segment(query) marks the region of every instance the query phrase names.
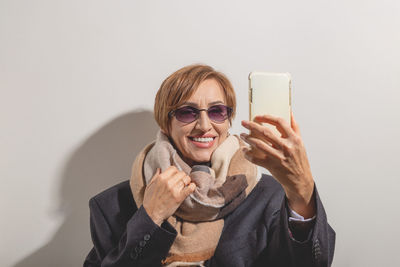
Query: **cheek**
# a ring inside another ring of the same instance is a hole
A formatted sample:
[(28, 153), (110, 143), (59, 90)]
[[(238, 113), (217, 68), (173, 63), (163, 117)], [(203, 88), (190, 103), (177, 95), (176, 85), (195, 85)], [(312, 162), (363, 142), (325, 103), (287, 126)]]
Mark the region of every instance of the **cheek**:
[(172, 139), (176, 146), (180, 149), (184, 148), (187, 144), (187, 139), (186, 137), (187, 133), (187, 129), (186, 131), (185, 127), (178, 127), (180, 128), (175, 128), (173, 132), (171, 134)]
[(230, 127), (229, 123), (226, 123), (222, 125), (218, 125), (217, 129), (218, 133), (220, 136), (220, 137), (225, 139), (228, 135), (228, 132)]

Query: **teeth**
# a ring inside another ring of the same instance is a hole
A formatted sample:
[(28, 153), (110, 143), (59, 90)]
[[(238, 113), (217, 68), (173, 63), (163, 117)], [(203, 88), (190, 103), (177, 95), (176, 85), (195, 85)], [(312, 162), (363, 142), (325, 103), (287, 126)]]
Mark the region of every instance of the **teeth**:
[(195, 137), (191, 139), (195, 140), (194, 141), (199, 142), (203, 142), (205, 143), (210, 142), (214, 139), (210, 137), (204, 138), (197, 138)]

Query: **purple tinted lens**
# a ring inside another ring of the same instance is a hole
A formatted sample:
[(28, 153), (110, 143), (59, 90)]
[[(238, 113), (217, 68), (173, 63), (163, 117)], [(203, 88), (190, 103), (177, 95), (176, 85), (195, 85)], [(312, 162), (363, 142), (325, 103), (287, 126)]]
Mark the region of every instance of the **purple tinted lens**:
[(188, 106), (175, 110), (175, 115), (176, 119), (182, 122), (187, 123), (194, 122), (192, 121), (196, 120), (199, 112), (198, 110), (192, 107)]
[[(196, 120), (199, 116), (200, 111), (203, 111), (196, 108), (189, 106), (185, 106), (174, 111), (174, 114), (177, 120), (178, 120), (185, 123), (190, 123)], [(215, 122), (223, 122), (230, 117), (231, 113), (231, 109), (228, 107), (224, 105), (215, 105), (206, 110), (208, 111), (207, 112), (209, 119)]]
[(230, 115), (229, 108), (223, 105), (217, 105), (209, 108), (207, 112), (210, 119), (217, 122), (222, 122), (226, 120), (229, 116)]

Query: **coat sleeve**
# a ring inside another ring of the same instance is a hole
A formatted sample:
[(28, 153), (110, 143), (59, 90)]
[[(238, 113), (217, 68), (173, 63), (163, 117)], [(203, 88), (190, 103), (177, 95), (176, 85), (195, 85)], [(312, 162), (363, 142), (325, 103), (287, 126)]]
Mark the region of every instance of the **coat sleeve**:
[(110, 267), (115, 266), (122, 267), (127, 266), (131, 267), (154, 266), (160, 266), (161, 261), (167, 254), (176, 236), (177, 232), (168, 222), (164, 222), (160, 227), (150, 218), (142, 206), (134, 213), (127, 223), (122, 236), (117, 237), (111, 228), (100, 206), (94, 197), (89, 201), (90, 213), (90, 225), (93, 247), (89, 253), (84, 263), (83, 267)]
[(335, 240), (335, 233), (328, 223), (325, 211), (316, 188), (315, 187), (313, 196), (316, 202), (316, 215), (312, 229), (305, 230), (309, 233), (303, 241), (296, 240), (291, 233), (292, 226), (289, 226), (288, 217), (288, 206), (286, 197), (284, 197), (279, 210), (270, 215), (270, 225), (268, 233), (268, 244), (266, 248), (257, 260), (256, 266), (298, 266), (327, 267), (331, 266), (334, 254)]

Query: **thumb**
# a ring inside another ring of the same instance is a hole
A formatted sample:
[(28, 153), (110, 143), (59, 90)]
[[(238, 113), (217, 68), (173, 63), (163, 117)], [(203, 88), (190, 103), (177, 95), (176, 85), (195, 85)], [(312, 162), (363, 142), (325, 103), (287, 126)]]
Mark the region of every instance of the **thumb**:
[(300, 130), (298, 125), (294, 118), (293, 112), (291, 112), (291, 127), (295, 132), (296, 133), (300, 135)]

